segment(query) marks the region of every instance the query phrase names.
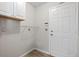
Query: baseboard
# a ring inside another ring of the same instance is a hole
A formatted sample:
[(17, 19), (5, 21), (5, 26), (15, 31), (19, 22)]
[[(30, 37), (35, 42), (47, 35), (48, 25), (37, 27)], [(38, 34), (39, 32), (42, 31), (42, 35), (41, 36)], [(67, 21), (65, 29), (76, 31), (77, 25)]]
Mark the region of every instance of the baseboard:
[(31, 49), (28, 51), (24, 53), (20, 56), (18, 57), (23, 57), (32, 51), (36, 49), (33, 49), (35, 48)]

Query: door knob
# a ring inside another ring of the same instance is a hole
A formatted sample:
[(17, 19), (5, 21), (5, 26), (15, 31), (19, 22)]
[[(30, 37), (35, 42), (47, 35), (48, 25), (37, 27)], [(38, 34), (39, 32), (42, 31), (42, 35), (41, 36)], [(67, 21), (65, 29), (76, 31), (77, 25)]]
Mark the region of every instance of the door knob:
[(53, 34), (49, 34), (52, 36), (53, 36)]

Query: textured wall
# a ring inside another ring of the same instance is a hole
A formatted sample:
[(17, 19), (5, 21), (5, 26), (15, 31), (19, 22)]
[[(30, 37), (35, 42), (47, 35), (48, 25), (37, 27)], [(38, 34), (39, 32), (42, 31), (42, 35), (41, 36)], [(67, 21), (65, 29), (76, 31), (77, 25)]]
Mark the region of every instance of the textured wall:
[[(35, 40), (33, 39), (33, 28), (29, 26), (34, 25), (32, 23), (34, 18), (34, 8), (32, 7), (33, 6), (27, 3), (26, 5), (26, 10), (27, 12), (26, 13), (24, 22), (21, 22), (21, 24), (20, 25), (21, 27), (20, 27), (20, 32), (12, 33), (11, 34), (3, 34), (2, 35), (0, 34), (0, 56), (7, 57), (8, 56), (11, 57), (12, 56), (13, 57), (13, 56), (21, 56), (24, 53), (33, 48), (33, 41)], [(12, 23), (7, 23), (8, 27), (10, 27), (11, 30), (11, 26), (10, 25), (13, 25), (14, 26), (14, 25), (16, 26), (15, 24), (12, 24)], [(31, 28), (31, 31), (28, 31), (29, 28)], [(16, 29), (15, 27), (14, 28), (12, 27), (12, 29)], [(24, 30), (24, 29), (26, 29)], [(27, 25), (27, 26), (26, 25)], [(26, 26), (26, 27), (25, 27)]]

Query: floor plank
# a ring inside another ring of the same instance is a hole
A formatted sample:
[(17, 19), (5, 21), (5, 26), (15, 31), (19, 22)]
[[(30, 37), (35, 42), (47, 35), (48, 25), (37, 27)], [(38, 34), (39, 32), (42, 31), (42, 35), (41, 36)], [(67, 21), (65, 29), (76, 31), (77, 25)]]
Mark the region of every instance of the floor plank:
[(47, 54), (37, 50), (34, 50), (32, 51), (23, 57), (54, 57), (52, 56)]

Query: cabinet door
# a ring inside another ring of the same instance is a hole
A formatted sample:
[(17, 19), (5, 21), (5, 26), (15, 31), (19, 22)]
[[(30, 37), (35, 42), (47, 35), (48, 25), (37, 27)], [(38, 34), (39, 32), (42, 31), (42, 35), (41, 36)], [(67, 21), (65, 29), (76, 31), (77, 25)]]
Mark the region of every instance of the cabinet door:
[(8, 15), (9, 16), (13, 15), (13, 2), (0, 2), (0, 14), (4, 15)]
[(25, 3), (23, 2), (14, 2), (14, 16), (25, 17)]

